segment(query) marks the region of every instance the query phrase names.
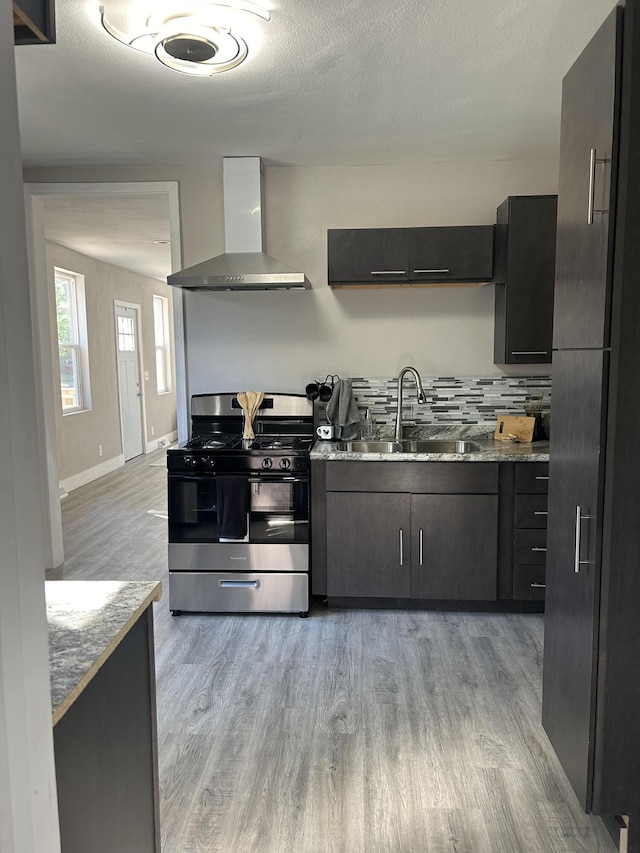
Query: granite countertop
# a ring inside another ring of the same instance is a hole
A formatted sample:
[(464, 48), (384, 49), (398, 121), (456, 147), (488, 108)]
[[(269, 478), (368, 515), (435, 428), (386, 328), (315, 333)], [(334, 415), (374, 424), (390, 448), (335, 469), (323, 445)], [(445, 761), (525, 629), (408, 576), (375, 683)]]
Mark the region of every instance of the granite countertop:
[[(351, 452), (339, 450), (337, 442), (317, 440), (313, 447), (310, 455), (312, 460), (329, 461), (380, 461), (391, 462), (404, 461), (427, 462), (439, 461), (490, 462), (549, 462), (549, 441), (537, 441), (533, 443), (516, 443), (509, 441), (495, 441), (492, 434), (484, 425), (468, 425), (470, 426), (431, 427), (405, 430), (405, 437), (411, 439), (439, 439), (472, 441), (481, 446), (482, 450), (468, 453), (414, 453), (410, 452), (378, 453)], [(382, 434), (378, 440), (392, 440), (392, 437)]]
[(45, 588), (48, 626), (53, 725), (58, 722), (92, 679), (151, 602), (160, 600), (162, 589), (160, 582), (72, 581), (46, 581)]

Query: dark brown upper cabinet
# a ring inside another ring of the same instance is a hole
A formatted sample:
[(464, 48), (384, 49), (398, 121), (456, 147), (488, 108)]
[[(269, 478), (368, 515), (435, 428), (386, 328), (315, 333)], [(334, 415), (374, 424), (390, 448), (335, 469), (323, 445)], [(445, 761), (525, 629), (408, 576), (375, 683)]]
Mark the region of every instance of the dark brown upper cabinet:
[(329, 229), (328, 234), (328, 280), (331, 287), (368, 286), (446, 286), (484, 284), (491, 280), (493, 269), (493, 225), (410, 228), (356, 229)]
[(51, 43), (55, 43), (56, 39), (55, 20), (55, 0), (21, 0), (13, 3), (14, 42), (17, 45)]
[(552, 354), (557, 206), (557, 195), (511, 196), (498, 207), (495, 231), (495, 305), (494, 364), (551, 364)]
[(410, 229), (392, 228), (382, 229), (341, 229), (328, 231), (328, 277), (330, 285), (358, 284), (381, 285), (409, 281), (409, 239)]
[(445, 283), (478, 284), (490, 282), (493, 271), (493, 225), (485, 226), (465, 226), (412, 228), (410, 235), (410, 281), (424, 285)]

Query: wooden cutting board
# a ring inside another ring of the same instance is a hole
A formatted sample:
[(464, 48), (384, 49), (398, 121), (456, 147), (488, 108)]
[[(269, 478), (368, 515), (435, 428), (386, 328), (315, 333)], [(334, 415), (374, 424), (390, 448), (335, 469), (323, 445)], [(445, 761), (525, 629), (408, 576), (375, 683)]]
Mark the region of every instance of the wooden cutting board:
[(514, 416), (506, 415), (498, 415), (494, 437), (497, 440), (513, 440), (508, 436), (513, 435), (519, 442), (531, 442), (533, 434), (535, 422), (535, 417), (518, 416)]

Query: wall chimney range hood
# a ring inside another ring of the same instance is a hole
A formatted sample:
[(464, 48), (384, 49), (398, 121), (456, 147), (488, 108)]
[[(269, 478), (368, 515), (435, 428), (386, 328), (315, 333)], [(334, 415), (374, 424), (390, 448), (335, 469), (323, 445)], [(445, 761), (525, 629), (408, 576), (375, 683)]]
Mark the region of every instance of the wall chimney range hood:
[(225, 157), (223, 161), (223, 179), (225, 242), (225, 253), (167, 277), (168, 285), (193, 290), (228, 291), (291, 290), (310, 289), (310, 284), (304, 274), (270, 256), (263, 251), (265, 236), (263, 217), (263, 172), (261, 159), (257, 157)]

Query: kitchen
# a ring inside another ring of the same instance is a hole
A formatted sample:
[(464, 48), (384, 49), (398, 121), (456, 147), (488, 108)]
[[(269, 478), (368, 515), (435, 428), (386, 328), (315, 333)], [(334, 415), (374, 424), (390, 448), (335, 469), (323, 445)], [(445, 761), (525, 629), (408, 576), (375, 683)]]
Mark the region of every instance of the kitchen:
[[(310, 294), (267, 294), (256, 296), (251, 319), (227, 296), (218, 297), (214, 307), (202, 297), (193, 302), (189, 318), (203, 334), (192, 337), (191, 363), (213, 335), (227, 346), (225, 362), (234, 365), (225, 376), (233, 389), (241, 387), (248, 371), (238, 328), (256, 341), (257, 349), (268, 356), (251, 376), (254, 387), (271, 387), (275, 371), (284, 387), (302, 387), (330, 352), (342, 355), (327, 367), (346, 375), (393, 376), (403, 364), (416, 362), (426, 375), (492, 375), (492, 305), (488, 288), (426, 296), (426, 292), (362, 294), (345, 293), (335, 298), (328, 290)], [(298, 241), (274, 233), (268, 247), (275, 256), (309, 255), (308, 276), (322, 275), (322, 249), (305, 237), (305, 217), (301, 215), (300, 182), (316, 187), (316, 202), (321, 204), (327, 191), (361, 213), (358, 219), (338, 221), (326, 215), (323, 228), (377, 224), (368, 217), (381, 197), (378, 193), (395, 179), (395, 203), (385, 199), (385, 225), (403, 225), (422, 224), (441, 224), (443, 219), (426, 217), (424, 210), (441, 197), (450, 224), (485, 224), (505, 195), (530, 192), (530, 181), (537, 177), (536, 191), (553, 192), (553, 163), (542, 161), (517, 168), (512, 164), (445, 164), (416, 167), (363, 167), (356, 181), (360, 194), (349, 192), (353, 176), (340, 169), (321, 168), (267, 169), (267, 221), (274, 222), (273, 210), (291, 224)], [(196, 261), (215, 252), (203, 233), (209, 223), (201, 220), (203, 205), (199, 203), (189, 213), (186, 202), (183, 223), (186, 257)], [(202, 199), (194, 186), (202, 174), (188, 176), (188, 170), (146, 169), (144, 175), (155, 180), (161, 174), (184, 175), (183, 192)], [(204, 359), (194, 369), (192, 391), (210, 390), (212, 369)], [(100, 171), (90, 170), (91, 179), (123, 177), (132, 170), (113, 169)], [(381, 346), (371, 352), (370, 340), (382, 340), (397, 357), (397, 363), (388, 365)], [(83, 170), (56, 171), (55, 180), (82, 179)], [(52, 171), (32, 171), (33, 179), (54, 179)], [(282, 196), (269, 194), (269, 181), (282, 185)], [(204, 191), (219, 189), (219, 178), (212, 176)], [(297, 355), (303, 341), (316, 341), (314, 346)], [(448, 209), (444, 196), (456, 199), (457, 210)], [(303, 299), (312, 295), (313, 302), (294, 303), (289, 300)], [(288, 366), (294, 344), (296, 365)], [(202, 250), (194, 253), (192, 241), (199, 241)], [(377, 193), (365, 185), (377, 180)], [(481, 203), (477, 194), (470, 189), (483, 190)], [(430, 307), (423, 323), (424, 304)], [(425, 338), (430, 345), (427, 353), (423, 350)], [(281, 203), (289, 206), (288, 214), (281, 209)], [(268, 319), (269, 335), (263, 330)]]

